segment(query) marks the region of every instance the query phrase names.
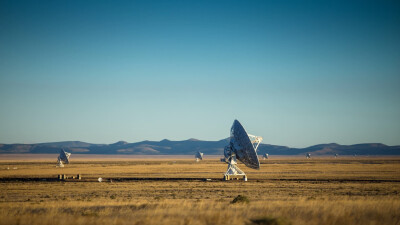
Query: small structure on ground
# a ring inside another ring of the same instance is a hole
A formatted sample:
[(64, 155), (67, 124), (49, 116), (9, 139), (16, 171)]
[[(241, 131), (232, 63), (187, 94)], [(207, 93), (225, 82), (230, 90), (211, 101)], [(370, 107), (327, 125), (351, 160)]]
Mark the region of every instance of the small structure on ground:
[(77, 174), (77, 176), (71, 176), (69, 177), (64, 174), (59, 174), (57, 178), (59, 179), (57, 180), (68, 180), (66, 179), (71, 180), (75, 180), (73, 179), (81, 180), (82, 178), (81, 174)]

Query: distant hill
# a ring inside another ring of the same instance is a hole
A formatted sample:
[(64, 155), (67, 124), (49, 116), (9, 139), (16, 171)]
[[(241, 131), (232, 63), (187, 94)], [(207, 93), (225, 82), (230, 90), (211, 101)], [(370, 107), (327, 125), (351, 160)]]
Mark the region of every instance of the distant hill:
[[(145, 141), (133, 143), (129, 143), (124, 141), (120, 141), (112, 144), (94, 144), (77, 141), (72, 141), (32, 144), (0, 144), (0, 154), (21, 153), (47, 153), (58, 153), (62, 147), (69, 152), (87, 154), (120, 154), (143, 155), (193, 155), (198, 151), (202, 152), (206, 155), (223, 155), (223, 149), (228, 143), (230, 139), (223, 139), (219, 141), (202, 141), (194, 138), (181, 141), (172, 141), (165, 139), (161, 141)], [(378, 143), (371, 143), (351, 145), (341, 145), (334, 143), (322, 144), (312, 146), (305, 148), (292, 148), (284, 146), (265, 144), (260, 144), (258, 151), (259, 155), (266, 153), (270, 155), (305, 155), (307, 152), (313, 155), (332, 155), (336, 154), (343, 155), (400, 155), (400, 146), (389, 146)]]

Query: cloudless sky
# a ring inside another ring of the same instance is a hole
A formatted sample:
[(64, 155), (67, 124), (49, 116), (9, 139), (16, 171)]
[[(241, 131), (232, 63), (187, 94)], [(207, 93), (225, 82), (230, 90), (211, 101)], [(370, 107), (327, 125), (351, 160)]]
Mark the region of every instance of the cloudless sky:
[(111, 143), (121, 140), (131, 142), (162, 139), (181, 140), (192, 138), (204, 140), (218, 140), (228, 137), (233, 120), (238, 119), (249, 133), (262, 136), (265, 143), (301, 147), (322, 143), (349, 144), (379, 142), (390, 145), (400, 145), (400, 2), (396, 0), (356, 1), (140, 1), (63, 0), (38, 1), (0, 0), (0, 143), (32, 143), (77, 140), (94, 143)]

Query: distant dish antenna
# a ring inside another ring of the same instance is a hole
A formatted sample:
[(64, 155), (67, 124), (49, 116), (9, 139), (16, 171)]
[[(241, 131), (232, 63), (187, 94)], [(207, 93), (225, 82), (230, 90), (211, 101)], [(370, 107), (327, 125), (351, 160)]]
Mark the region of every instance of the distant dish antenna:
[(224, 175), (224, 180), (228, 180), (240, 177), (243, 177), (244, 180), (247, 181), (247, 176), (243, 171), (238, 168), (237, 163), (237, 159), (243, 163), (248, 167), (254, 169), (259, 169), (260, 165), (258, 157), (256, 151), (258, 147), (262, 140), (262, 137), (257, 136), (248, 134), (238, 120), (235, 120), (231, 128), (231, 133), (230, 140), (229, 144), (225, 147), (224, 152), (224, 158), (220, 160), (227, 163), (228, 167), (227, 171)]
[(203, 160), (203, 152), (202, 154), (199, 150), (195, 155), (196, 162), (200, 162), (198, 161)]
[(306, 153), (306, 158), (309, 159), (311, 158), (311, 154), (310, 153)]
[(98, 182), (102, 182), (103, 179), (100, 177), (98, 178)]
[(268, 159), (269, 157), (268, 153), (266, 153), (263, 155), (263, 159)]
[(64, 167), (64, 164), (62, 163), (69, 164), (69, 158), (71, 154), (72, 153), (65, 152), (64, 149), (61, 149), (60, 154), (58, 157), (57, 167)]
[(338, 154), (334, 154), (334, 157), (337, 158), (338, 156)]

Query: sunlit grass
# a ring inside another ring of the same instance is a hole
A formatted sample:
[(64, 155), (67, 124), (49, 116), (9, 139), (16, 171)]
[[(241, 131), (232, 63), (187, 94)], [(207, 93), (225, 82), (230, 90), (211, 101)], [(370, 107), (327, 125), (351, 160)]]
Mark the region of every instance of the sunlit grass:
[[(282, 159), (263, 161), (262, 170), (252, 170), (242, 166), (249, 178), (249, 182), (237, 181), (224, 182), (220, 180), (227, 166), (215, 160), (206, 160), (196, 164), (193, 160), (172, 160), (130, 161), (109, 161), (73, 162), (64, 168), (55, 168), (55, 163), (46, 162), (30, 164), (25, 162), (0, 162), (0, 178), (21, 177), (55, 177), (59, 174), (75, 175), (82, 174), (84, 180), (76, 182), (10, 182), (0, 181), (0, 224), (249, 224), (263, 218), (267, 221), (283, 221), (288, 224), (400, 224), (400, 160), (392, 159), (344, 159), (340, 160), (322, 159), (305, 160), (301, 159)], [(149, 180), (122, 182), (108, 181), (118, 177), (151, 177), (212, 178), (212, 181), (191, 180), (167, 181), (153, 181)], [(237, 195), (245, 196), (249, 203), (231, 203)], [(85, 179), (94, 179), (102, 176), (106, 182), (85, 182)], [(6, 166), (19, 168), (6, 170)]]

